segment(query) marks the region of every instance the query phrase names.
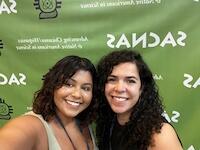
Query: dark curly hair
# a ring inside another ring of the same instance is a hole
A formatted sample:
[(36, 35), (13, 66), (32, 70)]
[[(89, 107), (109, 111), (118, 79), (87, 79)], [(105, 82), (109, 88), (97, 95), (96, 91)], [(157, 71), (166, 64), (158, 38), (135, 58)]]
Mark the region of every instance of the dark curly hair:
[(55, 64), (43, 77), (42, 80), (43, 80), (43, 84), (40, 90), (36, 91), (34, 95), (33, 107), (33, 111), (37, 114), (41, 114), (46, 121), (47, 121), (56, 114), (54, 100), (54, 91), (59, 88), (64, 84), (68, 81), (67, 80), (71, 78), (78, 70), (82, 70), (89, 71), (92, 77), (93, 83), (93, 95), (92, 100), (89, 106), (82, 112), (76, 117), (81, 122), (79, 123), (87, 124), (93, 121), (95, 115), (94, 114), (95, 111), (97, 106), (96, 105), (96, 96), (95, 98), (97, 88), (96, 81), (97, 76), (96, 74), (96, 70), (94, 66), (91, 62), (91, 61), (86, 58), (82, 58), (78, 56), (66, 56)]
[(99, 148), (101, 150), (105, 150), (109, 149), (110, 131), (111, 126), (112, 122), (115, 117), (115, 113), (111, 109), (106, 99), (105, 94), (105, 85), (107, 81), (107, 77), (112, 73), (113, 67), (119, 64), (127, 62), (135, 63), (138, 69), (141, 82), (141, 88), (142, 92), (138, 101), (134, 106), (128, 122), (125, 125), (127, 129), (128, 135), (127, 141), (129, 145), (136, 145), (138, 150), (147, 150), (148, 146), (153, 145), (152, 137), (153, 133), (159, 133), (162, 126), (163, 120), (162, 114), (163, 112), (163, 106), (161, 102), (161, 99), (159, 95), (157, 86), (153, 78), (152, 73), (147, 65), (139, 53), (135, 51), (131, 50), (121, 50), (117, 51), (114, 51), (103, 57), (99, 62), (97, 66), (98, 81), (99, 99), (98, 112), (97, 125), (97, 129), (96, 131)]

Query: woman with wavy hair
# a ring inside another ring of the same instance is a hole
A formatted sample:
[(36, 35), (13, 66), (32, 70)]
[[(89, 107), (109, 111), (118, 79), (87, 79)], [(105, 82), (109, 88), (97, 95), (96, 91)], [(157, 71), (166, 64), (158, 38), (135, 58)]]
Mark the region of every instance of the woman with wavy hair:
[(88, 59), (77, 56), (67, 56), (56, 63), (43, 77), (43, 84), (40, 90), (34, 94), (33, 111), (12, 120), (3, 127), (0, 131), (0, 146), (2, 150), (66, 150), (93, 150), (97, 148), (95, 144), (92, 129), (90, 124), (94, 118), (94, 113), (96, 110), (96, 71), (94, 66)]
[(156, 84), (151, 71), (138, 52), (129, 50), (121, 50), (117, 51), (114, 51), (103, 57), (97, 65), (99, 96), (99, 105), (97, 123), (97, 135), (98, 145), (100, 150), (182, 150), (182, 145), (174, 129), (164, 118), (161, 114), (163, 113), (163, 106), (161, 102)]

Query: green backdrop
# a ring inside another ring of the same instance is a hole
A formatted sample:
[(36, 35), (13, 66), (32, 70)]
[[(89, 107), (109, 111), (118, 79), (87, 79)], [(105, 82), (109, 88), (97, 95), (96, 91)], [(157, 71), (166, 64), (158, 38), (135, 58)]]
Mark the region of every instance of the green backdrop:
[(154, 77), (159, 87), (165, 108), (165, 116), (175, 127), (184, 145), (184, 149), (191, 150), (196, 150), (200, 149), (199, 139), (200, 113), (199, 105), (200, 89), (200, 40), (200, 4), (199, 0), (102, 0), (34, 0), (29, 1), (11, 0), (0, 0), (0, 104), (0, 127), (9, 120), (31, 109), (33, 93), (40, 88), (42, 75), (46, 73), (51, 66), (58, 60), (67, 55), (72, 54), (90, 58), (95, 64), (101, 56), (111, 51), (119, 49), (129, 48), (140, 51), (144, 58), (154, 73)]

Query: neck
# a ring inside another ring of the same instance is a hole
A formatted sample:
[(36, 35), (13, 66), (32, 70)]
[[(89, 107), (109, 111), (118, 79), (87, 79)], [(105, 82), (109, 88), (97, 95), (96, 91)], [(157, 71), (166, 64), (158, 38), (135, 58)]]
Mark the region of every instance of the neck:
[(70, 124), (74, 125), (73, 124), (73, 122), (76, 127), (75, 123), (74, 118), (69, 118), (71, 119), (67, 118), (64, 118), (64, 116), (62, 117), (63, 116), (58, 114), (58, 112), (55, 116), (56, 124), (60, 124), (59, 125), (64, 131), (66, 136), (67, 136), (71, 143), (74, 149), (76, 149), (76, 148), (73, 141), (72, 140), (69, 134), (68, 133), (67, 128), (66, 130), (67, 126), (69, 126), (67, 127), (72, 126)]
[[(59, 125), (60, 131), (63, 130), (64, 130), (66, 136), (67, 136), (71, 143), (74, 149), (78, 149), (76, 148), (81, 146), (77, 145), (76, 144), (77, 142), (76, 138), (83, 140), (82, 143), (83, 145), (87, 146), (87, 149), (89, 150), (89, 147), (87, 141), (85, 141), (84, 137), (82, 135), (80, 128), (77, 126), (76, 121), (74, 117), (65, 117), (64, 115), (57, 113), (55, 116), (55, 124), (58, 128)], [(74, 136), (74, 133), (78, 135), (79, 136)]]
[[(57, 112), (55, 118), (59, 117), (57, 118), (59, 118), (63, 125), (64, 126), (66, 126), (75, 122), (75, 118), (71, 117), (67, 117), (62, 115), (61, 113)], [(57, 120), (57, 119), (56, 118), (56, 120)]]
[(120, 125), (124, 125), (129, 121), (130, 113), (126, 114), (117, 114), (117, 120)]

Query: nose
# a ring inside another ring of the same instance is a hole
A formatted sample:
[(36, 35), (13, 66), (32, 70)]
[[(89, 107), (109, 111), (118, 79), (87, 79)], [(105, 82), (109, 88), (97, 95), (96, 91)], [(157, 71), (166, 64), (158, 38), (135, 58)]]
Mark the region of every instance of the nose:
[(126, 86), (124, 82), (122, 81), (118, 81), (115, 86), (115, 88), (114, 88), (116, 92), (121, 93), (122, 93), (126, 91)]
[(72, 93), (72, 96), (77, 99), (81, 97), (81, 93), (80, 88), (77, 87), (76, 89), (75, 87)]

